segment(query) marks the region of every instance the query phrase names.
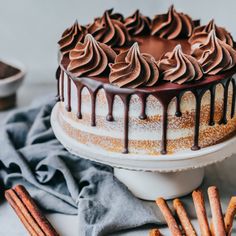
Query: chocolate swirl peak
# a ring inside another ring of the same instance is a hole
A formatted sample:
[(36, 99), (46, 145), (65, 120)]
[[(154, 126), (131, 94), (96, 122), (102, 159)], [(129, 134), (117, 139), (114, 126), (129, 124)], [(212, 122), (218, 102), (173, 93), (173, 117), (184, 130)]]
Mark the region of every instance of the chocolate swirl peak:
[(229, 69), (235, 66), (236, 62), (236, 51), (229, 45), (223, 41), (217, 38), (214, 30), (212, 30), (209, 34), (207, 40), (197, 48), (194, 49), (192, 55), (198, 60), (201, 65), (203, 69), (204, 73), (212, 75), (214, 75), (222, 71), (228, 70)]
[[(115, 19), (120, 21), (123, 22), (124, 20), (124, 18), (122, 14), (115, 12), (114, 14), (113, 11), (115, 9), (112, 8), (108, 10), (107, 11), (111, 19)], [(101, 19), (101, 17), (96, 17), (94, 20), (96, 21), (97, 20)]]
[(116, 57), (114, 64), (110, 64), (111, 71), (109, 77), (109, 82), (120, 87), (133, 88), (144, 86), (152, 86), (156, 84), (158, 80), (159, 76), (159, 70), (156, 63), (154, 58), (148, 54), (144, 54), (140, 53), (139, 47), (137, 43), (134, 44), (128, 51), (122, 52)]
[(200, 79), (203, 77), (203, 73), (201, 68), (199, 64), (195, 58), (190, 55), (184, 54), (182, 50), (181, 45), (177, 45), (172, 52), (169, 52), (165, 54), (163, 58), (159, 61), (159, 66), (161, 73), (162, 71), (162, 76), (165, 81), (169, 81), (174, 83), (181, 84), (192, 81), (195, 81)]
[(195, 28), (191, 37), (188, 41), (192, 44), (200, 44), (205, 42), (208, 36), (209, 32), (211, 32), (211, 30), (214, 30), (218, 38), (231, 46), (233, 46), (233, 40), (231, 35), (227, 30), (222, 27), (218, 27), (214, 22), (214, 20), (211, 20), (208, 24), (204, 26), (200, 26)]
[(102, 18), (97, 19), (89, 26), (88, 27), (88, 32), (93, 35), (96, 40), (100, 42), (104, 43), (113, 47), (119, 47), (123, 46), (128, 42), (130, 41), (130, 37), (128, 32), (126, 28), (122, 22), (116, 19), (112, 18), (111, 17), (109, 11), (105, 11), (105, 12)]
[(134, 14), (130, 16), (125, 19), (125, 25), (129, 33), (134, 36), (141, 35), (149, 34), (150, 32), (150, 28), (151, 22), (149, 18), (145, 16), (142, 15), (139, 11), (140, 10), (136, 10)]
[(152, 22), (152, 35), (156, 35), (162, 38), (170, 39), (181, 38), (186, 38), (191, 36), (192, 32), (193, 32), (194, 24), (191, 18), (187, 15), (186, 14), (180, 13), (175, 10), (173, 5), (172, 5), (169, 10), (167, 14), (157, 15), (154, 18)]
[(75, 47), (77, 43), (82, 41), (83, 40), (86, 33), (86, 28), (78, 24), (77, 19), (74, 24), (69, 28), (65, 30), (61, 37), (61, 38), (58, 42), (60, 49), (63, 55), (64, 54), (68, 53), (69, 51)]
[(123, 22), (124, 20), (124, 18), (122, 14), (115, 12), (117, 13), (113, 13), (113, 8), (112, 8), (108, 10), (108, 12), (110, 16), (110, 18), (118, 20)]
[(98, 76), (105, 72), (108, 67), (108, 63), (114, 62), (115, 56), (116, 58), (116, 53), (108, 46), (102, 43), (97, 42), (93, 37), (92, 35), (88, 34), (87, 34), (85, 38), (84, 43), (79, 42), (73, 50), (69, 53), (70, 62), (67, 69), (76, 76), (78, 77), (85, 76)]

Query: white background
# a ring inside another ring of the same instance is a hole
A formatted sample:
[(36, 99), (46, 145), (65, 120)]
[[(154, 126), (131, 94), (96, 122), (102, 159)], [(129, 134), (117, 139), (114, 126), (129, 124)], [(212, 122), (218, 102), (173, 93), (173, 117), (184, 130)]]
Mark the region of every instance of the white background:
[(218, 25), (226, 26), (228, 30), (232, 32), (233, 36), (236, 38), (236, 0), (200, 0), (196, 1), (186, 0), (178, 0), (174, 1), (166, 0), (4, 0), (0, 0), (0, 58), (16, 58), (22, 61), (28, 67), (28, 72), (27, 83), (52, 83), (57, 62), (57, 42), (63, 30), (72, 24), (76, 17), (82, 25), (92, 21), (95, 16), (101, 16), (104, 10), (113, 7), (118, 11), (122, 12), (126, 16), (132, 13), (138, 8), (145, 14), (151, 17), (156, 14), (166, 12), (169, 6), (173, 3), (178, 10), (188, 13), (195, 19), (200, 18), (203, 23), (207, 23), (211, 18), (215, 19)]

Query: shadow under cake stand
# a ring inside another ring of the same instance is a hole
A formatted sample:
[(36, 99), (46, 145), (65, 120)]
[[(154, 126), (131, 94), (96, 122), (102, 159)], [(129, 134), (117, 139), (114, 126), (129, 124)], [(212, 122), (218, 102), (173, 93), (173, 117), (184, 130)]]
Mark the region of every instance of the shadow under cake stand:
[(236, 136), (221, 143), (195, 151), (190, 150), (168, 155), (160, 155), (156, 156), (150, 155), (141, 155), (127, 154), (107, 152), (84, 145), (80, 144), (65, 133), (58, 122), (58, 102), (53, 109), (51, 117), (51, 124), (56, 137), (69, 152), (83, 158), (108, 165), (114, 167), (114, 175), (129, 188), (132, 193), (137, 197), (146, 200), (154, 200), (158, 197), (163, 197), (166, 199), (174, 199), (172, 198), (183, 196), (191, 192), (201, 184), (204, 176), (204, 167), (222, 161), (236, 152)]

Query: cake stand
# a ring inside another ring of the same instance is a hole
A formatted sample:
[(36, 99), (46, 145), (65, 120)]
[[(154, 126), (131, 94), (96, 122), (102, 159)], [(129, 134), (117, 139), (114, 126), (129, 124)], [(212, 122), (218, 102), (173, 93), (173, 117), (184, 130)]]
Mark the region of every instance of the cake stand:
[(185, 151), (172, 154), (154, 156), (146, 155), (140, 155), (106, 152), (103, 150), (85, 145), (79, 143), (66, 134), (59, 124), (57, 119), (58, 115), (58, 104), (56, 104), (51, 115), (51, 124), (56, 137), (69, 152), (83, 158), (108, 165), (113, 167), (115, 176), (128, 187), (133, 194), (137, 197), (146, 200), (154, 200), (158, 197), (163, 197), (166, 199), (174, 199), (172, 198), (183, 196), (195, 189), (201, 184), (204, 176), (204, 167), (222, 161), (236, 152), (236, 136), (228, 140), (210, 147), (203, 148), (197, 151)]

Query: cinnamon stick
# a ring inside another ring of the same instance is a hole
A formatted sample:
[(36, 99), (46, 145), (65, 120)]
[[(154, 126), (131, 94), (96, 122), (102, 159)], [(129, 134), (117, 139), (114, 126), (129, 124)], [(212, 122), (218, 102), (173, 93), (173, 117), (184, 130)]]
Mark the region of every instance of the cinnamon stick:
[(162, 236), (162, 235), (158, 229), (156, 228), (157, 229), (153, 229), (149, 232), (149, 236)]
[(43, 215), (27, 191), (23, 186), (19, 185), (14, 188), (6, 191), (5, 192), (5, 197), (14, 210), (30, 234), (30, 235), (35, 236), (59, 236), (59, 235), (49, 222)]
[(158, 198), (156, 201), (157, 206), (158, 206), (162, 213), (165, 219), (170, 231), (173, 236), (182, 236), (182, 234), (175, 219), (170, 210), (166, 202), (163, 198)]
[(40, 230), (37, 225), (38, 224), (34, 224), (34, 220), (33, 222), (29, 222), (29, 221), (26, 216), (21, 207), (22, 207), (20, 203), (17, 200), (17, 196), (16, 198), (15, 193), (14, 191), (10, 189), (5, 192), (5, 197), (6, 199), (12, 207), (23, 224), (30, 234), (30, 235), (35, 236), (41, 235), (40, 234), (40, 233), (36, 231), (40, 231)]
[(174, 210), (175, 208), (176, 214), (177, 214), (181, 224), (186, 236), (197, 236), (197, 235), (193, 227), (185, 209), (182, 203), (179, 199), (175, 199), (173, 202)]
[(204, 199), (203, 194), (201, 190), (195, 190), (194, 192), (193, 190), (192, 196), (195, 208), (195, 209), (197, 216), (200, 229), (201, 235), (204, 236), (211, 236), (211, 234), (207, 217), (206, 212)]
[(232, 229), (234, 218), (236, 214), (236, 196), (235, 196), (231, 198), (226, 211), (224, 219), (225, 227), (226, 232), (227, 236), (231, 236), (232, 232)]
[(222, 212), (219, 195), (218, 190), (215, 186), (212, 186), (208, 188), (208, 195), (211, 209), (212, 215), (212, 224), (213, 222), (212, 234), (216, 236), (226, 236), (225, 227)]

